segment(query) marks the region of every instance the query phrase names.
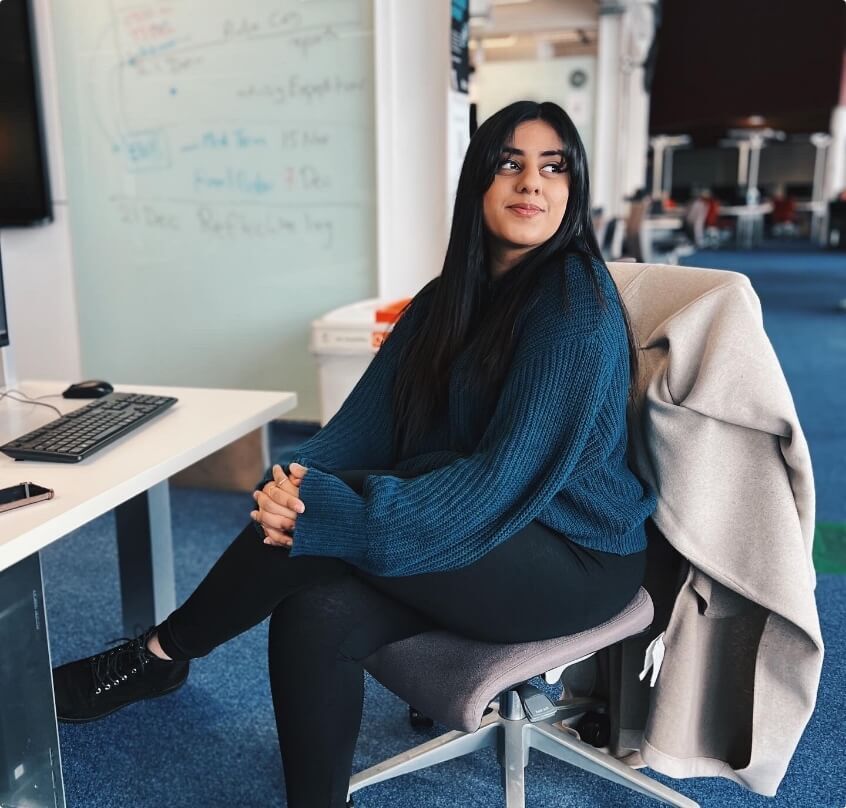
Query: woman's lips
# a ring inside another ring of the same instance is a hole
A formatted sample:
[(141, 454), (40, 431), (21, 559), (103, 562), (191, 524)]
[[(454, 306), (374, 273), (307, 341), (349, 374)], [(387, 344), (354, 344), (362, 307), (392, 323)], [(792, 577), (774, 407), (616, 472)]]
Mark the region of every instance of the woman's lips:
[(541, 208), (531, 205), (513, 205), (508, 207), (508, 209), (521, 217), (530, 218), (544, 212)]

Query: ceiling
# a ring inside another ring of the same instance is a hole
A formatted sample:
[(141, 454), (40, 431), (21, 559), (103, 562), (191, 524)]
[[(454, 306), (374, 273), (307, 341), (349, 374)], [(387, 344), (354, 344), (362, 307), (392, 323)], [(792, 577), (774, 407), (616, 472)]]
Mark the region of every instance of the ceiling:
[(557, 31), (583, 28), (595, 30), (598, 26), (599, 0), (480, 0), (470, 2), (471, 32), (487, 35), (501, 35), (509, 33)]
[(537, 58), (543, 52), (547, 58), (572, 54), (595, 53), (598, 28), (599, 0), (470, 0), (470, 29), (471, 47), (476, 53), (481, 45), (486, 59)]

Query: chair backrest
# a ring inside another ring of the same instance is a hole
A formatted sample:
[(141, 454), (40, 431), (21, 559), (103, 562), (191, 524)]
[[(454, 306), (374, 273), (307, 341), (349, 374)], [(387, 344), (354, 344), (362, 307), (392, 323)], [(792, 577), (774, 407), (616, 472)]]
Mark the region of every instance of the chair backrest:
[[(797, 513), (803, 539), (810, 546), (814, 530), (814, 488), (810, 456), (786, 380), (763, 327), (760, 303), (747, 276), (735, 272), (690, 267), (616, 262), (608, 265), (628, 312), (640, 354), (638, 389), (629, 413), (630, 459), (636, 472), (660, 493), (655, 522), (689, 520), (684, 539), (695, 547), (701, 530), (711, 536), (750, 533), (775, 538), (785, 534), (779, 523), (795, 525)], [(707, 489), (718, 482), (719, 469), (732, 468), (752, 502), (768, 502), (765, 521), (759, 509), (745, 506), (714, 508)], [(784, 464), (787, 474), (762, 475), (760, 463)], [(722, 423), (719, 441), (712, 437)], [(700, 481), (691, 488), (691, 478)], [(737, 553), (747, 552), (738, 544)]]
[(709, 208), (708, 202), (704, 198), (700, 197), (691, 202), (685, 217), (685, 222), (694, 242), (697, 247), (702, 246), (704, 239), (705, 224)]
[(646, 454), (642, 441), (641, 430), (644, 426), (642, 406), (646, 390), (652, 379), (664, 369), (666, 350), (650, 350), (651, 340), (660, 326), (687, 307), (713, 290), (728, 285), (737, 285), (749, 289), (749, 281), (744, 275), (731, 271), (669, 265), (620, 262), (609, 262), (608, 266), (628, 313), (637, 345), (641, 349), (638, 390), (629, 414), (629, 430), (634, 468), (639, 471)]
[(730, 271), (671, 265), (649, 264), (622, 262), (609, 262), (608, 266), (626, 307), (639, 347), (645, 348), (650, 337), (659, 325), (710, 291), (726, 285), (740, 285), (748, 288), (750, 282), (744, 275)]
[(642, 227), (644, 219), (646, 218), (651, 202), (651, 197), (646, 196), (641, 199), (631, 201), (628, 214), (626, 218), (625, 233), (627, 237), (634, 237), (638, 235)]
[(597, 232), (597, 239), (600, 246), (601, 252), (606, 261), (610, 261), (617, 260), (622, 255), (623, 245), (625, 234), (625, 220), (615, 217), (608, 220), (605, 224), (602, 230), (602, 239)]

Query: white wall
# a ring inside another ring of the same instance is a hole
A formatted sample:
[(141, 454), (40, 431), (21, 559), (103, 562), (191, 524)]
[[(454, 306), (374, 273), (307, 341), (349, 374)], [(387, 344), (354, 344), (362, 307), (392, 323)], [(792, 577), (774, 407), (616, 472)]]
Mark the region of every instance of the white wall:
[[(512, 102), (525, 99), (536, 101), (554, 101), (564, 108), (572, 119), (584, 143), (592, 167), (595, 115), (596, 83), (596, 58), (591, 56), (575, 56), (544, 60), (483, 62), (478, 65), (474, 77), (474, 92), (478, 100), (478, 120), (480, 124), (498, 110)], [(570, 78), (577, 72), (583, 73), (586, 78), (583, 84), (574, 87)]]

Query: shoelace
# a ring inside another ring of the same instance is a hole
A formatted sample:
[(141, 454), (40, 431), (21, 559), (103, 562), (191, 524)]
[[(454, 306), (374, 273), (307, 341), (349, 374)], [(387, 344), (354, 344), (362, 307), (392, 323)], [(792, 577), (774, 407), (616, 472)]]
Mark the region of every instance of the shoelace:
[(138, 672), (139, 668), (142, 672), (153, 657), (146, 649), (147, 633), (135, 639), (119, 638), (113, 641), (124, 643), (92, 658), (91, 664), (94, 686), (94, 694), (98, 695), (120, 685)]

